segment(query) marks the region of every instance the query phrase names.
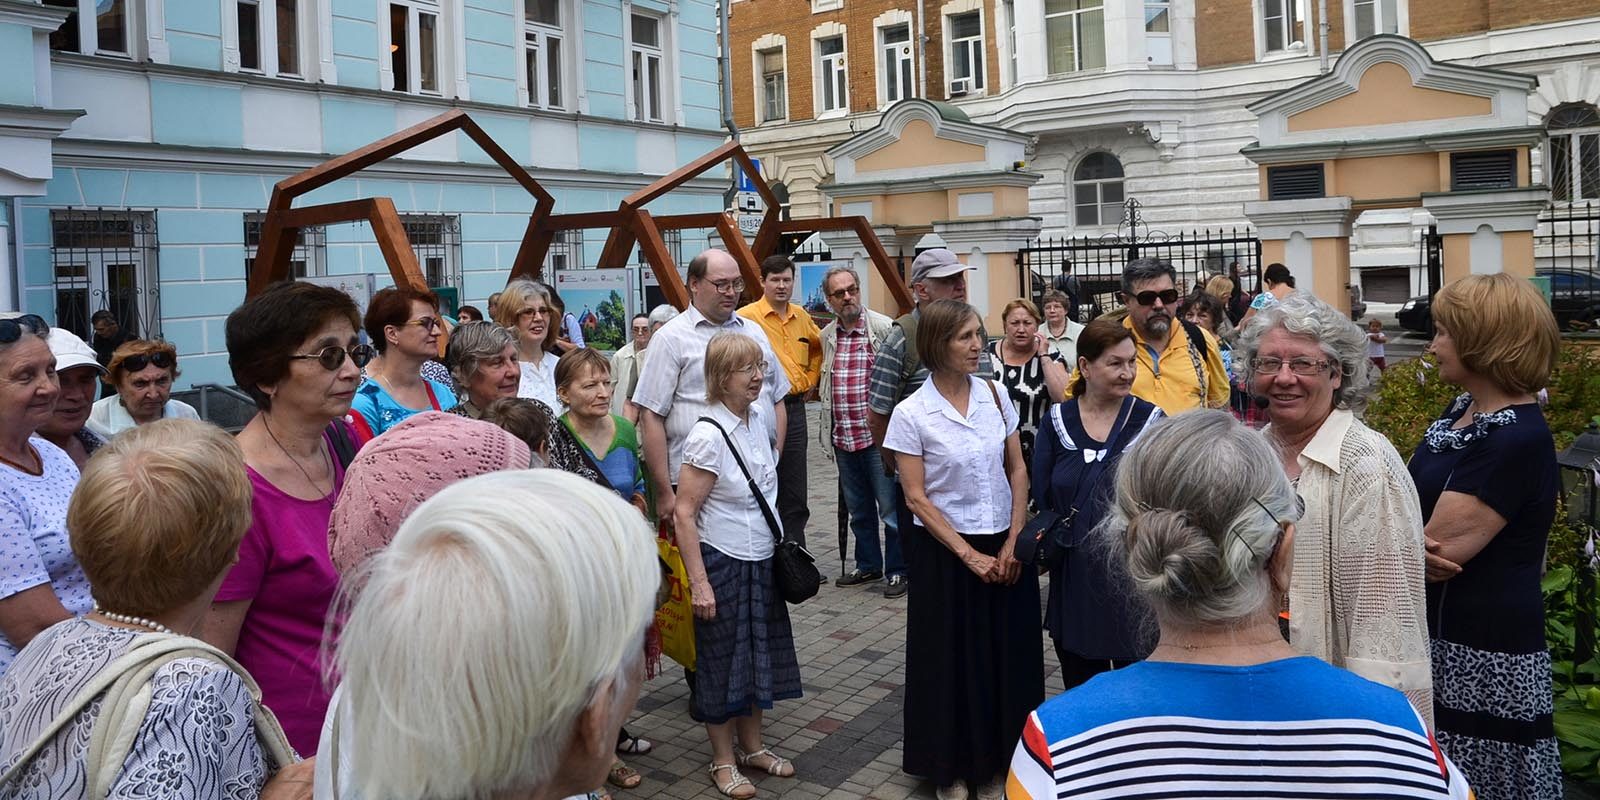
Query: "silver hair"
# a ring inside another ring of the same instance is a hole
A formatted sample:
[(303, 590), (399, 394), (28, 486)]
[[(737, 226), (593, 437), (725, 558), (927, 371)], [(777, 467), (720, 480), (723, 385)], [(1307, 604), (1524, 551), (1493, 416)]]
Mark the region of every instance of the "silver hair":
[(1140, 257), (1128, 262), (1122, 273), (1121, 284), (1122, 291), (1126, 293), (1132, 293), (1136, 283), (1157, 279), (1164, 276), (1171, 278), (1176, 285), (1177, 279), (1177, 272), (1169, 262), (1151, 257)]
[(1342, 384), (1334, 390), (1333, 401), (1337, 408), (1358, 408), (1374, 386), (1373, 368), (1368, 358), (1366, 332), (1339, 310), (1303, 291), (1296, 291), (1276, 304), (1257, 312), (1241, 332), (1233, 361), (1236, 374), (1247, 381), (1251, 379), (1251, 364), (1260, 348), (1260, 340), (1270, 329), (1281, 328), (1289, 333), (1314, 339), (1328, 358), (1337, 363)]
[(1264, 566), (1277, 546), (1284, 522), (1297, 522), (1300, 512), (1293, 488), (1282, 468), (1276, 448), (1266, 436), (1241, 424), (1228, 411), (1197, 410), (1155, 423), (1124, 455), (1118, 465), (1113, 504), (1096, 533), (1162, 622), (1181, 627), (1241, 624), (1273, 602), (1270, 577)]
[(670, 321), (678, 315), (678, 310), (669, 304), (660, 304), (653, 308), (649, 313), (648, 317), (652, 328), (658, 327)]
[(845, 266), (835, 266), (828, 269), (824, 274), (821, 284), (825, 291), (831, 280), (836, 274), (848, 274), (854, 279), (859, 287), (861, 283), (860, 277), (856, 270), (851, 267)]
[(464, 386), (478, 369), (480, 362), (497, 356), (508, 346), (517, 346), (516, 336), (509, 330), (490, 322), (470, 322), (456, 328), (450, 338), (446, 351), (446, 362), (450, 367), (452, 375), (458, 383)]

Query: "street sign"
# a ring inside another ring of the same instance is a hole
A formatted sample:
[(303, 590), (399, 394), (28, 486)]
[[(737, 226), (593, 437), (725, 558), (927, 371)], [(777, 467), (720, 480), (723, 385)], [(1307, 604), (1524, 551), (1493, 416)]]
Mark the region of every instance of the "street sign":
[[(736, 190), (741, 193), (746, 192), (754, 193), (758, 191), (751, 177), (743, 170), (735, 166), (735, 172), (737, 177)], [(751, 160), (755, 167), (758, 176), (762, 173), (761, 160), (753, 158)]]

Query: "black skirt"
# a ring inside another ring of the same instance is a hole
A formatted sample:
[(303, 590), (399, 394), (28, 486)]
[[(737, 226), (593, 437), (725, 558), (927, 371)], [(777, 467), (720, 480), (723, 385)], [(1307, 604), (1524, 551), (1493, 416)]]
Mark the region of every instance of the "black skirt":
[(775, 701), (801, 697), (801, 680), (786, 603), (777, 596), (771, 559), (748, 561), (738, 560), (702, 543), (699, 547), (717, 607), (712, 620), (694, 619), (696, 662), (691, 718), (699, 722), (718, 724), (749, 715), (753, 706), (769, 710)]
[[(920, 526), (906, 535), (909, 585), (904, 723), (904, 771), (946, 786), (958, 778), (977, 785), (1005, 775), (1028, 715), (1044, 700), (1043, 657), (1037, 573), (1025, 568), (1015, 586), (985, 583)], [(970, 546), (990, 557), (998, 554), (1007, 537), (1003, 534), (963, 536)]]

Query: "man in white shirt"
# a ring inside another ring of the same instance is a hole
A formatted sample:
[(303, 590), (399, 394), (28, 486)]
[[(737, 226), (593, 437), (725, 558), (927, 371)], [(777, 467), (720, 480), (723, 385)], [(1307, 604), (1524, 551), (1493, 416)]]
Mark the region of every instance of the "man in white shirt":
[(655, 493), (657, 515), (670, 524), (676, 500), (675, 489), (682, 460), (684, 439), (699, 417), (707, 412), (704, 358), (711, 337), (724, 330), (735, 330), (753, 338), (763, 350), (763, 400), (774, 410), (776, 446), (783, 441), (787, 417), (781, 399), (789, 393), (789, 383), (760, 326), (734, 314), (745, 286), (737, 263), (731, 255), (721, 249), (710, 249), (693, 258), (686, 273), (691, 306), (654, 333), (632, 402), (640, 408), (640, 432), (647, 470)]
[(645, 354), (652, 332), (648, 315), (641, 313), (633, 316), (630, 322), (631, 340), (612, 355), (610, 383), (613, 391), (611, 405), (611, 412), (637, 423), (638, 413), (631, 401), (640, 370), (639, 366)]

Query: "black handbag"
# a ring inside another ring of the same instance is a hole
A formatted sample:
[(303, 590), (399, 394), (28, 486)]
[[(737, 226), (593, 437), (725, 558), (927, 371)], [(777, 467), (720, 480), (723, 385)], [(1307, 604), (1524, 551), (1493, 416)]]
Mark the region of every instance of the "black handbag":
[[(1030, 520), (1019, 535), (1013, 552), (1019, 562), (1036, 567), (1042, 571), (1058, 567), (1065, 558), (1074, 524), (1088, 492), (1092, 492), (1098, 483), (1101, 473), (1112, 457), (1102, 456), (1091, 464), (1080, 477), (1072, 503), (1064, 514), (1043, 507), (1034, 518)], [(1133, 399), (1130, 395), (1124, 402), (1117, 419), (1107, 437), (1107, 448), (1114, 448), (1134, 407)], [(1052, 408), (1052, 414), (1060, 413), (1058, 408)]]
[(700, 416), (699, 421), (709, 423), (719, 431), (743, 474), (774, 538), (773, 570), (775, 584), (779, 594), (788, 604), (799, 604), (815, 596), (822, 580), (813, 555), (802, 545), (783, 536), (779, 522), (744, 462), (727, 431), (715, 420), (708, 416)]

